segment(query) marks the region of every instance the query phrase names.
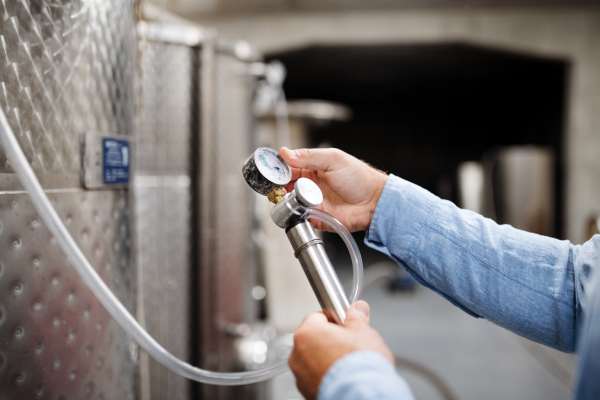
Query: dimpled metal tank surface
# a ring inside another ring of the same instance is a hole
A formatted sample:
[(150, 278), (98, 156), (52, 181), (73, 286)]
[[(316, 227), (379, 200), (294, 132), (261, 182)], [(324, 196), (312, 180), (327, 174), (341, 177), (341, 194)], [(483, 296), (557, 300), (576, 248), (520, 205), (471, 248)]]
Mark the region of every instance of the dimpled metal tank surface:
[[(135, 311), (136, 287), (136, 271), (132, 255), (132, 209), (128, 189), (103, 188), (91, 191), (82, 189), (80, 181), (80, 135), (90, 131), (127, 138), (133, 131), (135, 110), (133, 85), (136, 59), (135, 25), (132, 1), (113, 0), (100, 2), (7, 0), (0, 3), (0, 104), (27, 157), (58, 213), (85, 255), (118, 298), (131, 312)], [(137, 347), (110, 316), (79, 277), (41, 220), (0, 149), (0, 399), (133, 399), (139, 397)]]

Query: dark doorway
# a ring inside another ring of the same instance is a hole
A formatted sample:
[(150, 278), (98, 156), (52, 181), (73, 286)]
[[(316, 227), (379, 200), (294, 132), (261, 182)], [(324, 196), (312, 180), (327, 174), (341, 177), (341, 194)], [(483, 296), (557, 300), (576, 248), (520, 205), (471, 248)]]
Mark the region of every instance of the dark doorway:
[(271, 55), (269, 59), (277, 59), (284, 63), (288, 71), (285, 88), (288, 99), (318, 99), (339, 102), (349, 106), (354, 114), (352, 122), (312, 128), (310, 140), (313, 147), (325, 143), (337, 147), (379, 168), (415, 183), (444, 198), (456, 201), (456, 168), (462, 161), (479, 160), (485, 152), (497, 146), (530, 144), (549, 146), (556, 153), (556, 199), (557, 219), (556, 236), (561, 237), (562, 208), (562, 134), (568, 64), (563, 60), (542, 58), (462, 44), (430, 45), (317, 46)]

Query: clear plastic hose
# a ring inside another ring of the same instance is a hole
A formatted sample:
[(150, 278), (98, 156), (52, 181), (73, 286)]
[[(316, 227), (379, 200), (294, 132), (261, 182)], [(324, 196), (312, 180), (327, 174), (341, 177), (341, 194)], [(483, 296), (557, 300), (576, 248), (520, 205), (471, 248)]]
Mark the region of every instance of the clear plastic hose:
[(318, 209), (310, 209), (307, 218), (310, 218), (318, 220), (330, 226), (340, 235), (347, 247), (351, 257), (353, 269), (353, 280), (352, 291), (350, 297), (350, 303), (354, 303), (360, 298), (363, 285), (363, 267), (361, 255), (356, 242), (349, 231), (345, 228), (343, 224), (334, 217), (326, 212)]
[[(29, 195), (37, 211), (51, 233), (57, 240), (61, 248), (86, 284), (111, 315), (130, 336), (146, 351), (159, 362), (174, 372), (189, 379), (204, 383), (219, 385), (240, 385), (260, 382), (274, 377), (288, 370), (287, 360), (275, 365), (255, 371), (226, 373), (208, 371), (193, 366), (177, 358), (165, 349), (149, 335), (115, 296), (98, 275), (79, 248), (55, 211), (42, 188), (17, 141), (2, 109), (0, 109), (0, 141), (6, 156)], [(353, 293), (360, 293), (361, 288), (354, 288)], [(355, 284), (363, 280), (357, 281), (355, 276)], [(347, 237), (342, 236), (346, 242)]]

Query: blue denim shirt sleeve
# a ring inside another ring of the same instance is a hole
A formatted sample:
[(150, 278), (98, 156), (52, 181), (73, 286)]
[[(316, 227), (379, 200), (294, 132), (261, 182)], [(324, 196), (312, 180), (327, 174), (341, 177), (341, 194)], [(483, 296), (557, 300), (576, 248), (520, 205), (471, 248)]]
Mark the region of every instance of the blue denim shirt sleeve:
[(356, 351), (343, 357), (331, 366), (321, 382), (317, 398), (319, 400), (415, 400), (406, 381), (396, 373), (394, 366), (379, 353), (371, 351)]
[(584, 245), (573, 245), (568, 242), (525, 232), (506, 225), (501, 225), (468, 210), (463, 210), (419, 187), (392, 175), (388, 180), (377, 206), (365, 241), (368, 245), (387, 254), (406, 269), (418, 282), (432, 289), (471, 315), (485, 318), (522, 336), (563, 351), (573, 352), (576, 346), (577, 330), (585, 298), (584, 294), (591, 272), (595, 267), (600, 235), (597, 235)]
[[(388, 180), (377, 206), (365, 241), (368, 245), (387, 254), (406, 269), (418, 281), (441, 295), (471, 315), (485, 318), (520, 335), (560, 350), (573, 352), (577, 344), (578, 329), (584, 314), (593, 311), (585, 292), (590, 292), (590, 278), (599, 261), (600, 235), (596, 235), (582, 246), (522, 231), (507, 225), (500, 225), (473, 212), (462, 210), (419, 187), (392, 175)], [(323, 379), (319, 391), (318, 400), (341, 399), (413, 399), (406, 383), (383, 356), (370, 352), (354, 352), (340, 359), (331, 367)], [(585, 381), (578, 385), (578, 398), (586, 398), (585, 393), (592, 393)], [(595, 373), (581, 373), (582, 377), (597, 381)], [(587, 362), (598, 362), (592, 353)], [(598, 369), (587, 368), (592, 372)]]

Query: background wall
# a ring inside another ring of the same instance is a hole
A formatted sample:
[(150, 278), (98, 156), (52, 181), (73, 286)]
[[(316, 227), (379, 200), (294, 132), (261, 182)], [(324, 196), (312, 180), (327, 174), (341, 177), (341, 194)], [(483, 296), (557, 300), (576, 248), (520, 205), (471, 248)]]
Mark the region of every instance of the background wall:
[(581, 7), (529, 8), (484, 8), (478, 9), (462, 8), (439, 10), (398, 10), (372, 11), (257, 13), (226, 15), (197, 15), (196, 22), (214, 26), (226, 37), (247, 40), (265, 54), (274, 53), (315, 44), (332, 45), (407, 44), (462, 43), (484, 46), (538, 56), (565, 59), (571, 66), (567, 103), (564, 149), (565, 184), (564, 237), (576, 243), (583, 243), (586, 222), (590, 214), (600, 212), (600, 131), (600, 7)]

